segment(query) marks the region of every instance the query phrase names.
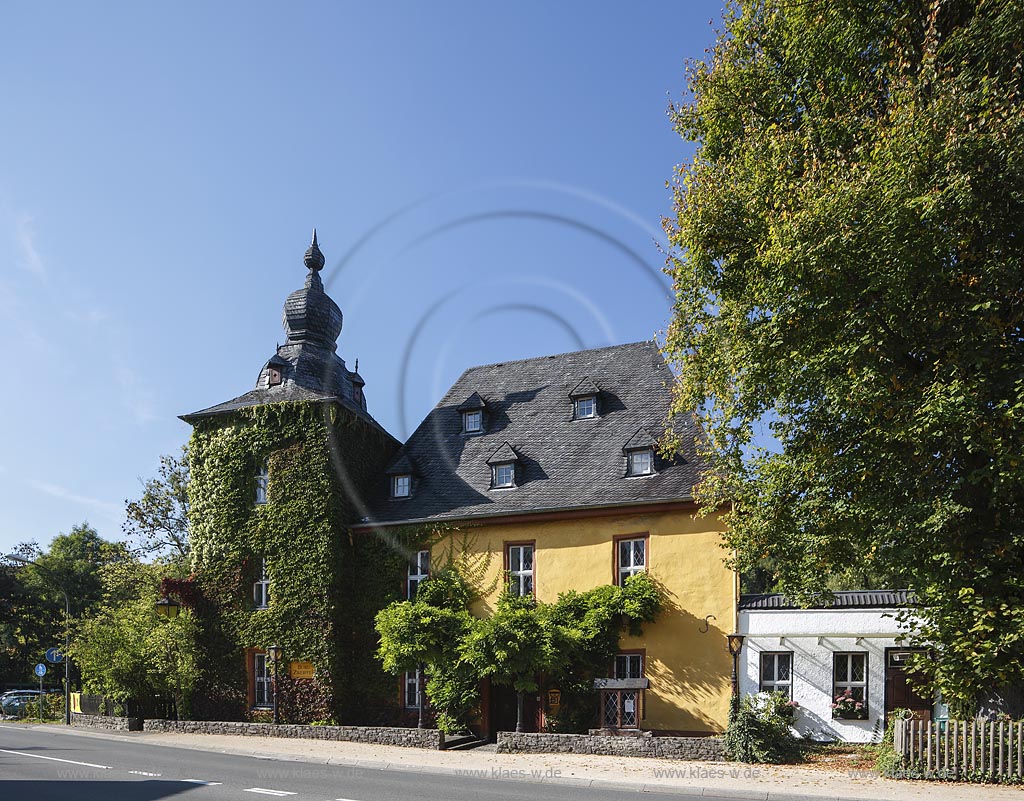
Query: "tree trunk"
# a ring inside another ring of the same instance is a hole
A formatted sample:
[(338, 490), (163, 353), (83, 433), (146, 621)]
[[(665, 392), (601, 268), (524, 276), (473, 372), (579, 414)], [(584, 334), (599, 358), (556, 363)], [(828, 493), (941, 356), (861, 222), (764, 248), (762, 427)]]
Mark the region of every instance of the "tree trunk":
[(524, 692), (523, 691), (517, 691), (517, 714), (516, 733), (523, 733)]

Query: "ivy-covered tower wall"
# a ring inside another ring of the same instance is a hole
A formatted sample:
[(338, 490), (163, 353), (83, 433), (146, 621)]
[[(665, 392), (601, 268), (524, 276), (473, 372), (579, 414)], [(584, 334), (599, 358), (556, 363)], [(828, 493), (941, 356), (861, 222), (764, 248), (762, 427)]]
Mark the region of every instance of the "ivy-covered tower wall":
[[(342, 723), (394, 722), (398, 717), (396, 679), (383, 674), (375, 657), (374, 614), (401, 594), (408, 557), (398, 543), (350, 536), (350, 528), (367, 514), (364, 502), (400, 444), (368, 414), (359, 370), (350, 371), (335, 351), (342, 324), (341, 310), (325, 293), (318, 273), (325, 262), (315, 239), (304, 259), (308, 272), (305, 286), (288, 297), (283, 313), (287, 340), (263, 366), (255, 388), (237, 399), (182, 417), (194, 427), (190, 445), (190, 514), (193, 578), (181, 594), (200, 619), (205, 658), (193, 708), (196, 718), (235, 719), (266, 716), (266, 697), (256, 691), (267, 648), (278, 644), (283, 651), (277, 690), (283, 719), (293, 722), (332, 720)], [(297, 669), (293, 678), (289, 665), (312, 663), (313, 679)]]

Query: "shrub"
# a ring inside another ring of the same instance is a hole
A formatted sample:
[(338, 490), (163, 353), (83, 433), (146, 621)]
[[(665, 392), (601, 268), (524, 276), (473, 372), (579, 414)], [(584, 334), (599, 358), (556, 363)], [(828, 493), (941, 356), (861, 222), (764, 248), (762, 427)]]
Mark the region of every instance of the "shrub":
[(731, 760), (748, 763), (784, 763), (798, 761), (800, 757), (799, 743), (790, 730), (792, 714), (788, 699), (781, 693), (750, 695), (739, 701), (734, 701), (729, 724), (724, 738), (727, 755)]

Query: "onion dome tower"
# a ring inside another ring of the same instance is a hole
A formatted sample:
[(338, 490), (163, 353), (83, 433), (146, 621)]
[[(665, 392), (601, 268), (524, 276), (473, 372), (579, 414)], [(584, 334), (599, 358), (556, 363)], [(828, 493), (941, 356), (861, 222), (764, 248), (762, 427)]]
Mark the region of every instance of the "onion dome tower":
[(233, 400), (182, 417), (187, 421), (249, 406), (286, 401), (317, 400), (336, 400), (369, 418), (363, 389), (365, 382), (357, 371), (350, 371), (337, 352), (337, 342), (343, 328), (343, 314), (336, 302), (325, 292), (320, 274), (326, 262), (314, 228), (311, 244), (302, 258), (307, 272), (303, 287), (291, 293), (284, 302), (282, 322), (287, 339), (263, 365), (253, 390)]

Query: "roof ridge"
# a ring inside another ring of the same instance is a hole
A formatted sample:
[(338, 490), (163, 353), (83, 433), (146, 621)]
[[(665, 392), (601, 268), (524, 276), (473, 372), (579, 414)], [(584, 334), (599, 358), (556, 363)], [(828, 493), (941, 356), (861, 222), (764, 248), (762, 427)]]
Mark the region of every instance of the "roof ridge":
[(657, 347), (656, 340), (652, 339), (599, 347), (576, 350), (512, 360), (506, 360), (498, 362), (472, 366), (466, 369), (460, 377), (460, 379), (473, 371), (492, 367), (505, 366), (556, 358), (566, 356), (632, 347), (651, 344)]

